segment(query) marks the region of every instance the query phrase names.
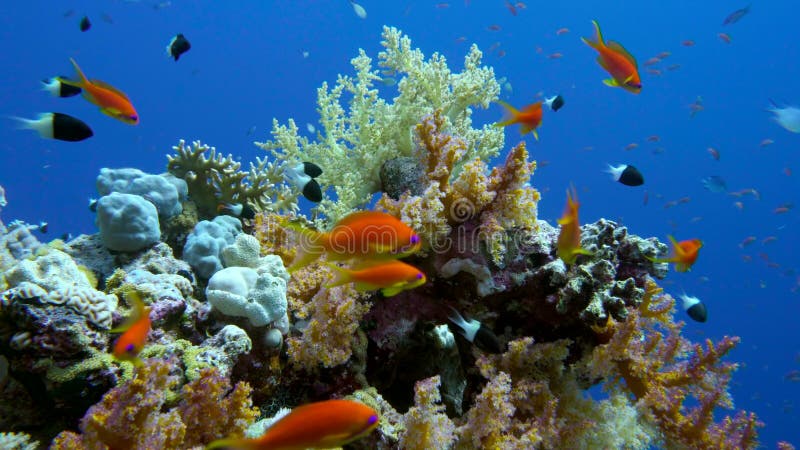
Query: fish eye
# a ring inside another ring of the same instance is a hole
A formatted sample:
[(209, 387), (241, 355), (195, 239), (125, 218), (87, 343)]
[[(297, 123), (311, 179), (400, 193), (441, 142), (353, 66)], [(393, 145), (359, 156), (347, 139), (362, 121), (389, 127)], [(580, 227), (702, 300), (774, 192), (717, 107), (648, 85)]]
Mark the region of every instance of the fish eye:
[(126, 345), (125, 350), (128, 353), (133, 353), (135, 349), (134, 343), (133, 345), (132, 343)]
[(415, 234), (411, 236), (410, 240), (411, 244), (417, 244), (419, 241), (420, 240), (418, 235)]
[(416, 275), (416, 279), (418, 279), (418, 280), (423, 278), (423, 274), (420, 272), (419, 271)]
[(371, 415), (367, 421), (368, 425), (372, 425), (376, 423), (378, 420), (378, 416), (376, 415)]

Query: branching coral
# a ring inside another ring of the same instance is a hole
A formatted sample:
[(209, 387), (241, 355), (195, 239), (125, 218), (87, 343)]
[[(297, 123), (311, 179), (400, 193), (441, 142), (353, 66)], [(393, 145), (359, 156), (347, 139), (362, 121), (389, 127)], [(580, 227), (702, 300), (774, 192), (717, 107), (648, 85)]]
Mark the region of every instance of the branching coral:
[[(415, 155), (419, 160), (424, 172), (424, 192), (420, 195), (412, 195), (409, 191), (395, 201), (385, 194), (379, 202), (379, 206), (400, 218), (418, 232), (429, 247), (441, 250), (457, 245), (475, 246), (479, 242), (486, 245), (494, 263), (499, 265), (505, 254), (505, 232), (516, 227), (532, 232), (536, 229), (536, 207), (540, 194), (528, 184), (536, 164), (528, 161), (528, 155), (524, 142), (511, 149), (503, 166), (494, 168), (489, 176), (486, 164), (478, 158), (468, 159), (469, 142), (462, 137), (446, 133), (446, 119), (438, 109), (416, 126), (417, 144)], [(455, 227), (460, 228), (454, 237), (451, 233)], [(455, 172), (461, 164), (462, 171)]]
[[(739, 338), (726, 336), (715, 345), (710, 339), (703, 345), (690, 343), (679, 334), (683, 324), (673, 322), (671, 318), (674, 302), (670, 296), (664, 295), (654, 282), (648, 281), (645, 298), (638, 310), (631, 311), (625, 323), (610, 324), (603, 334), (610, 337), (608, 343), (595, 348), (589, 365), (594, 375), (621, 380), (636, 400), (637, 407), (653, 421), (663, 434), (669, 448), (755, 448), (757, 444), (757, 428), (762, 425), (752, 413), (740, 412), (734, 417), (727, 416), (720, 422), (714, 422), (714, 412), (717, 407), (730, 409), (734, 406), (726, 389), (733, 371), (737, 370), (738, 364), (723, 362), (722, 358), (739, 342)], [(698, 406), (686, 406), (686, 401), (692, 397)]]
[(292, 337), (287, 340), (290, 361), (295, 365), (310, 370), (316, 370), (320, 364), (325, 367), (333, 367), (347, 362), (353, 352), (353, 347), (356, 340), (355, 335), (361, 319), (369, 309), (370, 304), (364, 301), (366, 296), (357, 292), (351, 284), (342, 287), (330, 288), (323, 288), (316, 293), (312, 299), (310, 318), (300, 338)]
[(245, 203), (257, 209), (276, 211), (296, 211), (298, 193), (293, 191), (285, 184), (280, 166), (266, 159), (256, 158), (256, 164), (250, 163), (249, 172), (240, 171), (241, 164), (230, 155), (225, 157), (217, 153), (216, 149), (195, 141), (189, 147), (182, 139), (173, 149), (177, 154), (168, 156), (167, 170), (173, 175), (186, 181), (189, 189), (189, 196), (196, 204), (202, 218), (217, 216), (217, 206), (221, 203)]
[[(401, 156), (410, 156), (414, 150), (412, 128), (435, 110), (446, 111), (442, 126), (465, 140), (465, 154), (461, 163), (477, 158), (488, 158), (497, 154), (503, 143), (503, 131), (486, 124), (482, 129), (472, 129), (471, 106), (486, 107), (499, 95), (499, 87), (492, 68), (481, 66), (482, 54), (474, 44), (465, 59), (464, 71), (452, 74), (444, 57), (436, 52), (427, 62), (419, 49), (412, 49), (410, 39), (394, 28), (384, 27), (382, 44), (385, 50), (378, 55), (378, 65), (385, 71), (391, 71), (401, 80), (398, 84), (399, 95), (390, 103), (380, 97), (375, 83), (381, 79), (380, 73), (372, 68), (372, 61), (362, 49), (351, 62), (356, 72), (355, 76), (339, 76), (333, 89), (326, 82), (317, 90), (321, 129), (314, 141), (299, 135), (297, 126), (291, 118), (285, 126), (273, 120), (272, 140), (256, 144), (266, 150), (272, 151), (278, 159), (291, 162), (312, 161), (323, 166), (324, 172), (319, 180), (323, 187), (334, 186), (337, 201), (325, 197), (318, 209), (333, 223), (351, 211), (367, 203), (373, 194), (380, 191), (380, 168), (385, 161)], [(342, 104), (348, 98), (350, 103), (347, 109)]]
[(451, 447), (455, 439), (455, 426), (451, 419), (444, 413), (445, 407), (441, 403), (441, 395), (439, 391), (440, 377), (436, 376), (416, 382), (415, 389), (415, 405), (402, 417), (406, 428), (400, 435), (399, 444), (401, 448), (411, 450), (439, 449), (444, 450)]
[(176, 396), (170, 391), (177, 387), (178, 379), (170, 374), (170, 363), (159, 361), (151, 361), (137, 371), (133, 379), (109, 391), (99, 403), (91, 407), (80, 423), (82, 434), (66, 431), (55, 437), (50, 449), (73, 449), (81, 448), (104, 449), (112, 448), (145, 449), (184, 449), (204, 444), (227, 435), (243, 435), (245, 427), (251, 423), (259, 411), (251, 406), (249, 385), (240, 382), (232, 391), (228, 380), (221, 376), (213, 369), (205, 369), (199, 379), (184, 386), (177, 406), (166, 411), (162, 411), (168, 398)]

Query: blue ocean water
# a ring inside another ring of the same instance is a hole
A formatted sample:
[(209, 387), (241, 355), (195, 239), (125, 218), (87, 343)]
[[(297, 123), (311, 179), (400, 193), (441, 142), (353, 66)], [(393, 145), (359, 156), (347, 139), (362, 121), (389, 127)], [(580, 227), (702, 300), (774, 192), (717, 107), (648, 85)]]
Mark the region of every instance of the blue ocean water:
[[(382, 25), (399, 26), (427, 56), (438, 50), (459, 71), (470, 42), (478, 43), (498, 77), (506, 77), (512, 88), (502, 99), (518, 107), (533, 102), (539, 95), (563, 94), (567, 105), (556, 113), (546, 113), (538, 142), (526, 135), (532, 157), (543, 163), (531, 182), (544, 193), (538, 214), (550, 222), (560, 215), (570, 182), (578, 188), (583, 223), (603, 217), (623, 222), (635, 235), (703, 239), (700, 258), (690, 273), (671, 272), (664, 285), (670, 293), (698, 295), (709, 307), (709, 321), (703, 325), (687, 320), (685, 335), (697, 341), (739, 334), (743, 342), (728, 358), (743, 363), (731, 386), (736, 408), (755, 411), (766, 424), (760, 439), (769, 448), (782, 439), (798, 441), (800, 384), (784, 378), (791, 370), (800, 370), (800, 347), (797, 254), (800, 248), (797, 210), (776, 214), (774, 209), (797, 202), (800, 137), (779, 127), (765, 110), (770, 100), (800, 105), (800, 42), (796, 29), (796, 4), (788, 0), (758, 3), (737, 23), (723, 27), (723, 18), (746, 2), (531, 2), (514, 16), (501, 0), (436, 2), (432, 1), (361, 1), (369, 16), (358, 18), (347, 0), (275, 2), (263, 1), (50, 1), (0, 2), (0, 115), (34, 117), (38, 112), (61, 111), (89, 122), (96, 136), (79, 144), (45, 140), (3, 118), (0, 124), (0, 184), (6, 189), (9, 205), (1, 211), (3, 220), (48, 221), (50, 236), (96, 232), (86, 199), (96, 195), (94, 183), (100, 167), (136, 167), (154, 174), (165, 170), (166, 156), (179, 139), (199, 139), (247, 162), (264, 153), (251, 142), (267, 139), (272, 120), (294, 117), (298, 124), (316, 123), (316, 87), (352, 70), (348, 61), (362, 48), (377, 57)], [(81, 97), (59, 99), (39, 90), (41, 79), (73, 73), (69, 58), (74, 57), (89, 77), (107, 81), (129, 94), (141, 117), (141, 124), (131, 127), (101, 114)], [(595, 52), (582, 43), (579, 36), (592, 36), (591, 19), (599, 20), (606, 38), (621, 42), (639, 61), (644, 88), (639, 96), (602, 85), (606, 74), (595, 62)], [(634, 189), (614, 182), (604, 172), (607, 163), (633, 164), (643, 172), (647, 184)], [(190, 40), (193, 48), (177, 62), (166, 57), (164, 47), (178, 31)], [(755, 189), (739, 196), (705, 190), (700, 180), (711, 175), (722, 176), (731, 192)], [(477, 124), (496, 121), (503, 113), (498, 105), (474, 115)], [(643, 62), (663, 52), (671, 54), (652, 68), (662, 73), (649, 73)], [(521, 139), (516, 126), (506, 130), (508, 147)], [(701, 95), (704, 109), (690, 118), (690, 105)], [(93, 27), (83, 34), (77, 25), (86, 14)], [(752, 245), (740, 246), (749, 235), (756, 237)], [(722, 31), (730, 36), (730, 44), (717, 37)], [(719, 150), (718, 162), (706, 149)]]

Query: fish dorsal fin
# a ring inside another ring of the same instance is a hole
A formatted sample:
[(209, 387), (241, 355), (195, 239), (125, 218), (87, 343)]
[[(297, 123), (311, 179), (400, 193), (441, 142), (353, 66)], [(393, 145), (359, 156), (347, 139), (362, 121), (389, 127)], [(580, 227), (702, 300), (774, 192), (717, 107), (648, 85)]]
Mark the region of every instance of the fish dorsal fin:
[(615, 51), (620, 54), (624, 57), (632, 64), (638, 69), (638, 65), (635, 59), (622, 45), (615, 41), (607, 41), (607, 47)]
[(105, 82), (101, 80), (93, 79), (89, 80), (91, 84), (113, 92), (124, 98), (126, 100), (130, 102), (130, 100), (125, 93)]

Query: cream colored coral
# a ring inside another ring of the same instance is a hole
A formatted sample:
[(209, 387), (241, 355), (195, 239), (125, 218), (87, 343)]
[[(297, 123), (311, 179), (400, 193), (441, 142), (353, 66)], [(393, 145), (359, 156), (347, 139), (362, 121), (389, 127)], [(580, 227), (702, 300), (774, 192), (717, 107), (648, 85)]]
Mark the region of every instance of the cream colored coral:
[(63, 304), (83, 316), (102, 329), (110, 329), (112, 325), (112, 314), (116, 309), (118, 302), (116, 295), (112, 294), (105, 294), (92, 288), (83, 286), (65, 286), (49, 293), (44, 301), (55, 304)]
[[(444, 57), (436, 52), (427, 61), (420, 50), (412, 48), (410, 39), (395, 28), (383, 27), (383, 50), (378, 56), (378, 66), (385, 71), (392, 71), (400, 80), (397, 86), (399, 93), (390, 103), (380, 97), (376, 84), (382, 75), (372, 67), (372, 59), (362, 50), (351, 62), (356, 72), (354, 76), (340, 75), (332, 88), (325, 82), (317, 91), (321, 127), (314, 140), (299, 135), (296, 123), (290, 118), (285, 126), (273, 119), (272, 140), (255, 144), (273, 153), (278, 159), (291, 162), (312, 161), (322, 166), (324, 173), (318, 178), (322, 187), (334, 187), (337, 202), (326, 196), (317, 209), (332, 223), (355, 209), (364, 206), (380, 188), (379, 169), (386, 160), (400, 156), (411, 156), (414, 150), (413, 129), (423, 118), (438, 109), (446, 113), (446, 130), (462, 137), (466, 143), (465, 155), (459, 161), (468, 161), (475, 158), (487, 159), (498, 154), (504, 143), (503, 131), (490, 125), (472, 129), (471, 108), (476, 106), (487, 108), (492, 101), (497, 99), (500, 90), (492, 68), (481, 66), (482, 53), (473, 45), (464, 62), (464, 70), (459, 73), (451, 72)], [(460, 171), (460, 164), (452, 170)]]

